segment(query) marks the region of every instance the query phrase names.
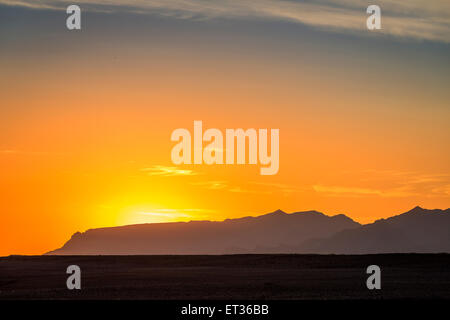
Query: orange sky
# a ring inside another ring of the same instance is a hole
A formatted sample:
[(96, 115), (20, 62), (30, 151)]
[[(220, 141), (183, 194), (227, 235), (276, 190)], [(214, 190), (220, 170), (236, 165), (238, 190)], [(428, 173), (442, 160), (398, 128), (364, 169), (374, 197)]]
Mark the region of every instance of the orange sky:
[[(51, 41), (50, 53), (30, 35), (24, 35), (25, 43), (12, 43), (2, 58), (0, 138), (0, 191), (1, 195), (0, 254), (40, 254), (60, 246), (75, 232), (91, 228), (135, 223), (205, 219), (214, 220), (267, 213), (279, 208), (288, 212), (314, 209), (329, 214), (343, 213), (360, 222), (366, 223), (406, 211), (417, 205), (429, 208), (446, 208), (450, 206), (450, 144), (448, 94), (449, 65), (443, 57), (449, 50), (448, 44), (432, 45), (433, 50), (416, 43), (388, 43), (388, 48), (372, 53), (365, 42), (355, 51), (344, 45), (354, 43), (354, 38), (345, 39), (342, 47), (333, 42), (297, 38), (298, 43), (286, 41), (284, 50), (276, 50), (284, 40), (250, 38), (242, 48), (221, 33), (222, 40), (208, 46), (210, 38), (169, 43), (163, 40), (143, 42), (126, 37), (128, 30), (118, 37), (96, 33), (85, 33), (77, 46)], [(193, 120), (202, 120), (204, 128), (275, 128), (280, 129), (280, 169), (276, 176), (260, 176), (258, 166), (193, 165), (177, 167), (170, 162), (171, 132), (177, 128), (186, 128), (193, 132)], [(405, 59), (400, 53), (410, 52), (411, 45), (417, 50)]]

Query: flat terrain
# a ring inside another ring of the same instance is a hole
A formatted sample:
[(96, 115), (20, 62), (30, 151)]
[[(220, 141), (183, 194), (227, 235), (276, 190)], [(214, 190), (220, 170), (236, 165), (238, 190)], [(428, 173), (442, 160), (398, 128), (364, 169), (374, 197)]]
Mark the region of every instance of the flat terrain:
[[(217, 256), (13, 256), (0, 258), (0, 299), (201, 299), (368, 299), (402, 299), (406, 298), (423, 299), (450, 299), (450, 254), (392, 254), (390, 255), (239, 255)], [(382, 290), (367, 290), (366, 285), (366, 267), (373, 264), (380, 265), (382, 272)], [(66, 267), (73, 264), (80, 266), (82, 273), (82, 289), (69, 291), (66, 287)]]

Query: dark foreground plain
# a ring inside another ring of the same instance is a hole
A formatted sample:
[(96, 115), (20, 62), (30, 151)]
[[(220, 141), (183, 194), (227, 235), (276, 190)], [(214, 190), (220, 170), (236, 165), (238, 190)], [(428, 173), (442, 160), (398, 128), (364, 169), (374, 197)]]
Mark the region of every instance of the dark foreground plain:
[[(242, 300), (251, 299), (283, 300), (304, 299), (450, 299), (450, 254), (384, 254), (382, 255), (234, 255), (212, 256), (13, 256), (0, 258), (0, 299), (153, 299), (157, 300), (192, 299)], [(382, 290), (368, 290), (366, 286), (366, 267), (373, 264), (380, 265), (382, 272)], [(66, 268), (73, 264), (80, 266), (82, 273), (81, 290), (67, 290), (66, 285)]]

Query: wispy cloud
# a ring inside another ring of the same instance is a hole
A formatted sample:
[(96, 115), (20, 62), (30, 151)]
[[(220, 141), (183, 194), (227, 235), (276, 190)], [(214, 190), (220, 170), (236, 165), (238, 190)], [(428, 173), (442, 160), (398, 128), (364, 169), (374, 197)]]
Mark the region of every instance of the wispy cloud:
[(292, 194), (290, 193), (305, 191), (305, 188), (303, 188), (296, 186), (281, 183), (261, 182), (251, 182), (252, 184), (270, 188), (270, 190), (275, 191), (273, 190), (279, 191), (286, 194)]
[(343, 196), (352, 197), (373, 196), (377, 196), (389, 198), (396, 197), (408, 197), (420, 195), (416, 192), (413, 192), (410, 187), (402, 187), (383, 190), (378, 189), (362, 188), (355, 187), (335, 186), (314, 185), (313, 188), (316, 192), (325, 193), (331, 196)]
[(188, 218), (193, 216), (194, 213), (197, 218), (199, 213), (213, 213), (216, 211), (212, 210), (203, 209), (195, 208), (186, 208), (184, 209), (154, 209), (150, 211), (140, 211), (139, 214), (154, 216), (161, 217), (171, 217), (169, 218), (178, 217), (184, 217)]
[(13, 150), (7, 149), (5, 150), (0, 150), (0, 154), (17, 154), (18, 152), (17, 150)]
[(445, 196), (450, 197), (450, 183), (445, 185), (444, 185), (436, 187), (436, 188), (431, 189), (432, 193), (432, 194), (437, 195)]
[(208, 218), (210, 214), (217, 212), (212, 210), (197, 208), (186, 208), (174, 209), (164, 208), (162, 209), (158, 209), (144, 210), (137, 212), (138, 215), (145, 216), (149, 218), (153, 222), (160, 222), (183, 221), (196, 220)]
[[(367, 32), (365, 24), (367, 16), (365, 12), (369, 2), (362, 0), (342, 0), (338, 2), (331, 0), (303, 1), (295, 0), (146, 0), (79, 0), (75, 1), (87, 10), (108, 11), (128, 11), (144, 14), (155, 13), (183, 19), (207, 19), (220, 18), (243, 19), (266, 19), (288, 21), (323, 29), (328, 31), (351, 32)], [(406, 1), (386, 0), (375, 1), (382, 8), (382, 29), (378, 32), (400, 37), (446, 42), (450, 42), (450, 2), (446, 0), (410, 0)], [(4, 4), (46, 9), (64, 9), (74, 1), (60, 0), (0, 0)]]
[(206, 181), (196, 182), (190, 183), (193, 185), (202, 187), (207, 189), (214, 190), (219, 190), (226, 191), (234, 193), (244, 193), (265, 194), (272, 193), (273, 190), (259, 190), (248, 186), (238, 185), (231, 183), (228, 181), (221, 180), (219, 181), (211, 180), (213, 181)]
[(365, 195), (380, 195), (381, 191), (379, 190), (363, 188), (337, 186), (334, 186), (314, 185), (313, 188), (316, 192), (326, 193), (337, 194), (344, 194)]
[(200, 186), (205, 187), (205, 188), (214, 190), (223, 189), (228, 187), (228, 182), (226, 181), (202, 181), (200, 182), (193, 182), (192, 185)]
[(229, 189), (227, 190), (234, 193), (254, 193), (255, 191), (242, 188), (243, 187), (235, 186), (237, 187), (233, 187)]
[(164, 166), (160, 165), (154, 165), (154, 166), (143, 168), (140, 170), (145, 172), (149, 175), (156, 176), (187, 176), (198, 175), (199, 173), (192, 170), (185, 169), (181, 169), (177, 167)]
[(5, 155), (9, 155), (28, 156), (38, 156), (57, 155), (61, 155), (63, 154), (54, 152), (36, 151), (28, 151), (12, 149), (2, 149), (4, 150), (0, 150), (0, 154)]
[(373, 170), (364, 172), (368, 177), (364, 179), (365, 185), (378, 185), (381, 181), (386, 186), (374, 188), (368, 187), (341, 186), (331, 185), (317, 184), (313, 186), (314, 191), (332, 196), (350, 196), (354, 197), (369, 196), (392, 197), (448, 197), (450, 194), (450, 174), (431, 174), (412, 172), (388, 171), (377, 171)]

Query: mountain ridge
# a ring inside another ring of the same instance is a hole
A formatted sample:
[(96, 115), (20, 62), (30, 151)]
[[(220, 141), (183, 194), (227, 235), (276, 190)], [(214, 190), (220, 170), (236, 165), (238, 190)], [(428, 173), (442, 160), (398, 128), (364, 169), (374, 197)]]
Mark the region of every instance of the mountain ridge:
[(92, 254), (104, 255), (115, 254), (121, 255), (140, 254), (227, 254), (250, 253), (343, 253), (347, 254), (417, 252), (450, 252), (450, 209), (424, 209), (417, 206), (409, 211), (367, 224), (360, 224), (344, 214), (329, 216), (314, 210), (287, 213), (279, 209), (256, 217), (250, 216), (220, 221), (196, 220), (185, 222), (151, 223), (91, 229), (82, 232), (76, 232), (61, 248), (45, 253), (49, 255)]
[[(361, 225), (348, 217), (343, 218), (342, 215), (331, 216), (315, 211), (307, 211), (288, 213), (280, 210), (276, 211), (254, 217), (245, 217), (220, 221), (198, 221), (138, 224), (124, 226), (89, 229), (84, 232), (76, 232), (61, 248), (48, 252), (47, 254), (185, 254), (216, 254), (253, 252), (257, 247), (280, 246), (285, 245), (298, 244), (316, 234), (323, 236), (334, 234), (335, 232)], [(158, 243), (158, 247), (153, 243)]]
[(392, 253), (417, 253), (450, 252), (450, 208), (446, 209), (426, 209), (416, 206), (416, 207), (404, 213), (400, 214), (384, 219), (379, 219), (372, 223), (363, 225), (359, 228), (352, 230), (343, 230), (328, 238), (316, 239), (311, 239), (303, 243), (297, 250), (309, 253), (359, 254)]

